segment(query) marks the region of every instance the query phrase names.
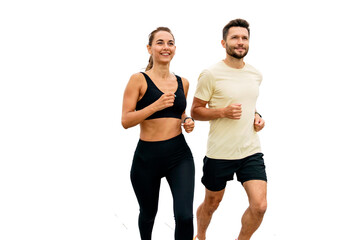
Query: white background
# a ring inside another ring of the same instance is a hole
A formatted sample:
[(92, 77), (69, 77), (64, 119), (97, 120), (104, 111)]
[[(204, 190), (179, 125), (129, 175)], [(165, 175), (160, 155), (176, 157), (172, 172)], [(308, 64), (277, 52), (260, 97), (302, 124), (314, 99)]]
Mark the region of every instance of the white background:
[[(250, 51), (245, 60), (260, 70), (264, 77), (257, 106), (266, 121), (266, 127), (260, 134), (268, 175), (268, 210), (262, 225), (252, 238), (270, 240), (337, 239), (360, 240), (358, 219), (360, 207), (358, 168), (359, 124), (359, 74), (358, 70), (360, 50), (359, 17), (356, 1), (347, 0), (339, 1), (283, 1), (279, 0), (225, 1), (159, 1), (95, 1), (68, 0), (58, 1), (31, 1), (3, 0), (0, 6), (0, 239), (9, 240), (31, 239), (42, 240), (91, 240), (140, 239), (137, 227), (138, 205), (130, 183), (129, 174), (134, 149), (138, 139), (139, 127), (125, 130), (121, 127), (122, 94), (129, 78), (135, 72), (143, 71), (148, 59), (146, 48), (148, 34), (160, 25), (171, 28), (176, 38), (177, 52), (170, 69), (190, 81), (188, 105), (190, 109), (198, 75), (203, 69), (224, 58), (225, 54), (220, 44), (222, 27), (233, 18), (243, 18), (249, 21), (251, 28)], [(214, 216), (208, 231), (208, 240), (235, 239), (240, 228), (240, 218), (247, 205), (246, 195), (238, 182), (233, 181), (228, 184), (224, 199)], [(208, 122), (197, 122), (195, 132), (185, 135), (196, 161), (196, 181), (194, 211), (203, 200), (204, 188), (200, 182), (202, 161), (205, 152)], [(162, 183), (159, 210), (153, 234), (155, 240), (172, 239), (174, 224), (171, 197), (167, 182)]]

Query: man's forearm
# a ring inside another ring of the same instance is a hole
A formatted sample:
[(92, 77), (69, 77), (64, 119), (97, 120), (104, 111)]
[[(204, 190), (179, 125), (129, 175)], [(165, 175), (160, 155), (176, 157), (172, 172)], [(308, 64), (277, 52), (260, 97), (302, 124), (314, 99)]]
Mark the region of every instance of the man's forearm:
[(191, 115), (195, 120), (206, 121), (212, 120), (225, 117), (224, 116), (224, 113), (223, 108), (216, 109), (212, 109), (204, 107), (197, 107), (193, 109), (192, 108)]

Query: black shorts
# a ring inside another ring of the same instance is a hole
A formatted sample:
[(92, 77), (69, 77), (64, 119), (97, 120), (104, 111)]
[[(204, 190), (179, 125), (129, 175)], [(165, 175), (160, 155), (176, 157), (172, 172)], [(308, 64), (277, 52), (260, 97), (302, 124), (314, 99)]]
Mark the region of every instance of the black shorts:
[(208, 190), (213, 191), (218, 191), (223, 190), (226, 186), (227, 181), (232, 180), (235, 172), (238, 180), (242, 184), (247, 181), (252, 180), (260, 180), (267, 181), (265, 166), (262, 153), (257, 153), (242, 159), (236, 160), (228, 160), (214, 159), (204, 156), (203, 176), (201, 180), (204, 185)]

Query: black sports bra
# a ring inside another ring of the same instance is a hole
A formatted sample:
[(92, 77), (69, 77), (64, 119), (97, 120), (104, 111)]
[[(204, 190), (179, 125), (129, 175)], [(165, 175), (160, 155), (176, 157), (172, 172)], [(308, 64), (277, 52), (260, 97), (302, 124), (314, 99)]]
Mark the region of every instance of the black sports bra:
[[(146, 120), (150, 119), (163, 118), (177, 118), (181, 119), (181, 117), (186, 108), (186, 100), (185, 96), (182, 82), (181, 77), (175, 75), (178, 83), (178, 87), (175, 93), (175, 98), (174, 105), (172, 106), (156, 112), (147, 118)], [(140, 110), (148, 106), (153, 103), (161, 97), (164, 93), (159, 89), (157, 87), (147, 74), (141, 72), (144, 76), (146, 80), (147, 84), (147, 89), (143, 97), (137, 102), (136, 106), (136, 110)]]

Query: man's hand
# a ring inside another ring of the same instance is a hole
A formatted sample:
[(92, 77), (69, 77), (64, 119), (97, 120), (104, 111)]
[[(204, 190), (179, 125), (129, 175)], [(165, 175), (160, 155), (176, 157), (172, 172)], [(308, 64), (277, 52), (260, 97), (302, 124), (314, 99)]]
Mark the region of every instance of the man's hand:
[(235, 103), (228, 106), (223, 110), (223, 114), (225, 118), (233, 119), (237, 120), (241, 118), (242, 110), (241, 104), (237, 103)]
[(255, 114), (254, 124), (254, 128), (256, 132), (258, 132), (263, 129), (265, 125), (265, 121), (257, 114)]

